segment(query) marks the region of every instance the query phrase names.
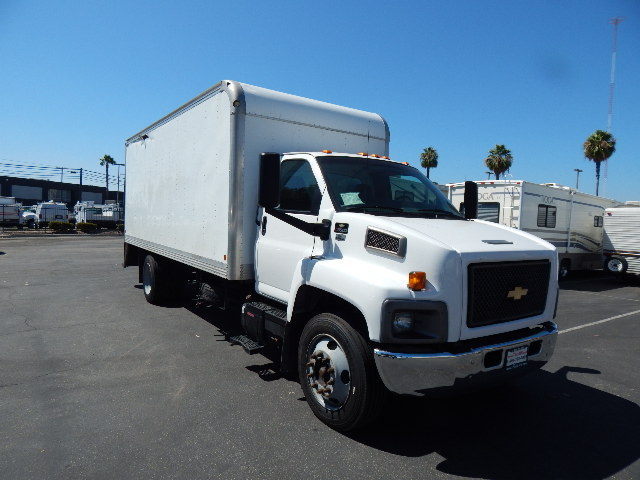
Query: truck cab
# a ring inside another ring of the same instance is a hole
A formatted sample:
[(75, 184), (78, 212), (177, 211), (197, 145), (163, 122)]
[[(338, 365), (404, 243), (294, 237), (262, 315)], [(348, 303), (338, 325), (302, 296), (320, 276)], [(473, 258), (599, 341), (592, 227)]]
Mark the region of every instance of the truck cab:
[[(327, 295), (352, 318), (347, 321), (365, 336), (379, 375), (386, 388), (398, 394), (419, 395), (449, 387), (502, 381), (543, 365), (553, 353), (557, 329), (553, 321), (558, 291), (556, 278), (557, 254), (552, 244), (524, 232), (461, 215), (434, 184), (414, 167), (375, 155), (325, 152), (289, 153), (262, 159), (279, 166), (278, 182), (262, 178), (255, 258), (255, 291), (286, 306), (288, 322), (305, 309), (304, 304)], [(311, 367), (319, 351), (325, 358), (332, 358), (331, 351), (322, 352), (322, 346), (332, 341), (320, 335), (315, 344), (305, 346), (299, 367), (308, 374), (311, 397), (321, 383)], [(323, 389), (321, 399), (339, 404), (347, 397), (332, 398), (335, 387), (328, 397)], [(297, 222), (315, 226), (314, 230)], [(346, 349), (335, 339), (339, 349)]]

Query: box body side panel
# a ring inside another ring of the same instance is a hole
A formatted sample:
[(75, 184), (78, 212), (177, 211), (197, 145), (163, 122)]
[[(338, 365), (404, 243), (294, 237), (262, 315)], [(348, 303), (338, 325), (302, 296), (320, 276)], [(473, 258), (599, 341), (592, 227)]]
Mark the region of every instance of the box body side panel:
[(147, 133), (148, 137), (128, 144), (126, 148), (127, 197), (126, 240), (180, 261), (225, 277), (228, 251), (229, 170), (231, 119), (229, 97), (222, 91), (196, 104)]

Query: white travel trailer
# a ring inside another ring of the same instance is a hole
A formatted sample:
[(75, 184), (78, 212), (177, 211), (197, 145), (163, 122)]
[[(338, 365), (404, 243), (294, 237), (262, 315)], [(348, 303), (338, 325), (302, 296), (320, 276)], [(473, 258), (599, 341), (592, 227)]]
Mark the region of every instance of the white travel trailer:
[[(497, 223), (522, 230), (542, 238), (557, 247), (560, 262), (559, 267), (559, 276), (564, 277), (572, 270), (587, 270), (602, 268), (602, 230), (604, 209), (619, 204), (616, 201), (583, 193), (569, 187), (553, 183), (538, 184), (520, 180), (486, 180), (477, 182), (479, 195), (478, 212), (479, 219)], [(449, 184), (449, 199), (458, 209), (464, 210), (464, 183)]]
[(21, 227), (22, 223), (21, 218), (21, 204), (16, 202), (14, 197), (0, 197), (0, 226), (16, 226)]
[[(380, 115), (225, 80), (126, 140), (127, 216), (125, 223), (124, 266), (136, 266), (146, 301), (160, 305), (188, 286), (200, 285), (201, 298), (228, 310), (236, 323), (229, 337), (252, 354), (272, 345), (282, 372), (297, 373), (306, 399), (315, 415), (334, 429), (351, 430), (370, 422), (383, 410), (388, 391), (421, 397), (437, 390), (486, 385), (518, 376), (543, 365), (553, 353), (558, 332), (554, 320), (558, 290), (556, 248), (539, 238), (504, 226), (474, 220), (477, 193), (471, 184), (467, 189), (467, 217), (461, 215), (419, 169), (388, 159), (389, 129)], [(184, 208), (188, 200), (207, 207), (203, 209)]]
[(54, 221), (67, 222), (69, 219), (69, 212), (65, 203), (61, 203), (52, 201), (40, 203), (36, 206), (36, 220), (39, 227), (43, 227), (47, 226), (49, 222)]
[(611, 273), (622, 274), (627, 273), (640, 275), (640, 206), (635, 206), (633, 202), (627, 202), (627, 206), (606, 209), (604, 219), (604, 241), (603, 250), (605, 257), (605, 269)]
[(76, 223), (93, 223), (99, 226), (107, 228), (114, 228), (117, 224), (122, 222), (122, 210), (120, 206), (116, 204), (98, 204), (92, 201), (86, 201), (82, 202), (78, 202), (74, 207), (74, 212)]

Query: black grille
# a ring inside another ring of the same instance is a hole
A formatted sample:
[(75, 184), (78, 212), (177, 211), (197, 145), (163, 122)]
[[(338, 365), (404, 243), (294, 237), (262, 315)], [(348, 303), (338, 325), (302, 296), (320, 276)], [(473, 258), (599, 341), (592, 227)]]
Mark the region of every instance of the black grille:
[(368, 229), (366, 237), (366, 246), (398, 254), (400, 249), (400, 239), (376, 230)]
[(474, 327), (500, 323), (542, 314), (545, 308), (547, 296), (550, 271), (550, 261), (528, 261), (520, 262), (485, 263), (472, 264), (468, 266), (468, 293), (467, 326)]

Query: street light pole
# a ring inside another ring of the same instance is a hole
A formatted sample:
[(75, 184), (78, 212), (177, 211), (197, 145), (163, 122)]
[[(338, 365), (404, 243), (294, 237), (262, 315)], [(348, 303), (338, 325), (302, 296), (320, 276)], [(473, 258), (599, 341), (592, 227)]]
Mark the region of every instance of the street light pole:
[(486, 171), (488, 172), (484, 172), (488, 175), (487, 179), (490, 179), (491, 177), (492, 172), (490, 171)]
[(115, 164), (117, 167), (117, 185), (116, 202), (119, 209), (119, 205), (120, 181), (119, 167), (121, 166), (125, 166), (125, 164), (121, 163), (115, 163)]
[(573, 170), (576, 172), (576, 190), (578, 190), (579, 186), (579, 176), (582, 171), (583, 173), (583, 170), (577, 168)]

